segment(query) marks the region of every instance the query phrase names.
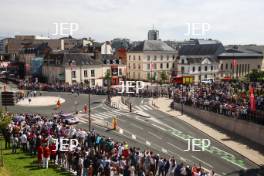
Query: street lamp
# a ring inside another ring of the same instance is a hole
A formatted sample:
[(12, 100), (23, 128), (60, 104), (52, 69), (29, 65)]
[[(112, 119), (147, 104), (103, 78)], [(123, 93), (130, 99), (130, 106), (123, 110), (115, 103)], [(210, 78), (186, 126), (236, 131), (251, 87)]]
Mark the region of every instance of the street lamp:
[(90, 81), (88, 81), (88, 92), (89, 90), (88, 95), (88, 117), (89, 121), (88, 119), (89, 123), (89, 131), (91, 131), (91, 109), (90, 102), (91, 104), (90, 97)]
[(183, 85), (184, 79), (183, 75), (184, 71), (184, 67), (183, 66), (181, 70), (182, 74), (182, 79), (181, 92), (182, 92), (181, 99), (181, 115), (183, 115)]

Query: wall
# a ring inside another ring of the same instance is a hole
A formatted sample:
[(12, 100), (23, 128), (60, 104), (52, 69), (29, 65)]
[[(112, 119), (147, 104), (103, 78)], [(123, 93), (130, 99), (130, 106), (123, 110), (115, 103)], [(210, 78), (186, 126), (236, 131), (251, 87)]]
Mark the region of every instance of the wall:
[[(254, 142), (259, 144), (264, 145), (264, 127), (263, 125), (259, 125), (254, 123), (243, 120), (233, 118), (214, 113), (211, 112), (198, 109), (188, 106), (184, 106), (184, 113), (190, 115), (190, 116), (195, 118), (209, 123), (219, 127), (232, 133), (243, 137), (248, 139)], [(181, 104), (174, 103), (176, 109), (181, 110)]]

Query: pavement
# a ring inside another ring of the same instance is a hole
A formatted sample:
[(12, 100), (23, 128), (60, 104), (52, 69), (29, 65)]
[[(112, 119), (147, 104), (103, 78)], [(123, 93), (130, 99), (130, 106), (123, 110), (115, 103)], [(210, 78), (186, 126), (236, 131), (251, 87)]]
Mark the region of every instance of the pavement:
[(225, 140), (230, 138), (231, 137), (209, 126), (194, 119), (187, 115), (181, 115), (181, 112), (174, 110), (173, 111), (170, 107), (170, 102), (171, 104), (172, 100), (167, 98), (155, 98), (157, 99), (153, 99), (153, 104), (151, 100), (149, 104), (155, 108), (157, 108), (161, 111), (181, 120), (189, 124), (198, 129), (202, 129), (203, 132), (225, 145), (237, 152), (259, 165), (264, 165), (264, 155), (262, 154), (258, 151), (248, 147), (247, 145), (231, 140)]
[(17, 104), (17, 105), (22, 106), (32, 107), (33, 106), (51, 106), (56, 105), (59, 99), (61, 104), (65, 102), (65, 99), (61, 98), (62, 97), (52, 96), (37, 96), (35, 97), (30, 97), (31, 101), (29, 103), (29, 98), (25, 98), (20, 100)]

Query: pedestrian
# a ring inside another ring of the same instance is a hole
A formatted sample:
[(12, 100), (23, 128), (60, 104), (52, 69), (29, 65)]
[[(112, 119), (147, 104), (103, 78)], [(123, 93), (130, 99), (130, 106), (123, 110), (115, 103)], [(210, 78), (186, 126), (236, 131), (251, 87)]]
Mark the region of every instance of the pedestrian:
[(42, 145), (38, 146), (37, 152), (38, 154), (37, 153), (38, 159), (38, 167), (40, 168), (43, 162), (43, 153), (44, 151)]
[(43, 150), (43, 168), (46, 168), (47, 170), (48, 166), (50, 157), (50, 150), (47, 144), (43, 145), (45, 146)]

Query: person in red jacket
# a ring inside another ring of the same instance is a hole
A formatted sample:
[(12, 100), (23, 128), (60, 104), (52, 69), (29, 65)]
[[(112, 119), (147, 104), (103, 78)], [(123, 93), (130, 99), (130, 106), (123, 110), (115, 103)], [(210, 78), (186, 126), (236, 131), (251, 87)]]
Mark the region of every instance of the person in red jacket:
[(41, 145), (37, 148), (38, 156), (37, 154), (38, 158), (38, 166), (41, 167), (41, 165), (43, 158), (43, 147)]
[(57, 144), (53, 143), (49, 146), (50, 152), (50, 157), (51, 163), (52, 161), (55, 165), (56, 157), (56, 145)]
[(48, 164), (50, 157), (50, 150), (47, 144), (45, 144), (43, 155), (43, 168), (47, 168), (46, 169), (48, 168)]

